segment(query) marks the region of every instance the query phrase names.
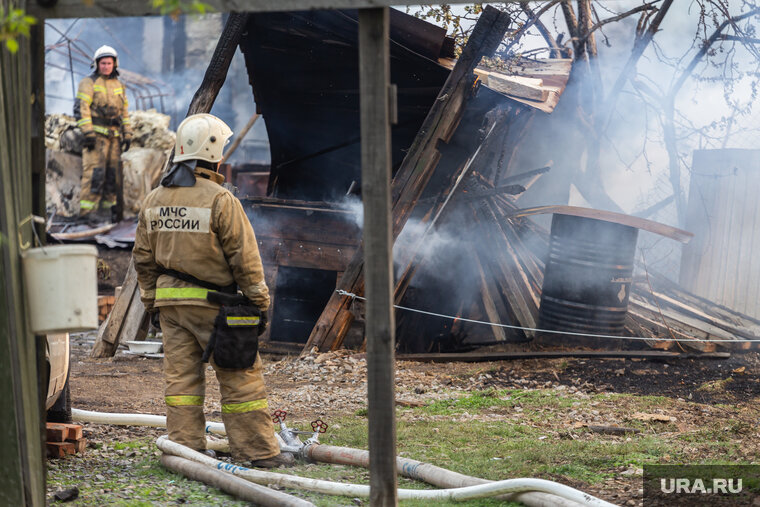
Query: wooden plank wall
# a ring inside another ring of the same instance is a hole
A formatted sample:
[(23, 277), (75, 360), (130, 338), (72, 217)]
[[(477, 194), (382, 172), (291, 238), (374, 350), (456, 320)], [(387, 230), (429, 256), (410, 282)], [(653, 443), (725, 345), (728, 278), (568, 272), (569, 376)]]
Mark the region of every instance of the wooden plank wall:
[(695, 233), (695, 237), (683, 250), (679, 282), (686, 289), (700, 296), (755, 318), (760, 317), (760, 265), (752, 254), (760, 250), (760, 201), (757, 197), (757, 189), (760, 184), (760, 150), (723, 149), (719, 150), (698, 150), (694, 152), (687, 215), (686, 229)]
[[(43, 428), (40, 410), (37, 369), (37, 341), (27, 326), (20, 260), (20, 245), (31, 241), (32, 231), (29, 225), (23, 226), (19, 237), (19, 223), (32, 212), (32, 152), (30, 99), (32, 95), (29, 39), (21, 38), (19, 52), (11, 54), (4, 45), (0, 46), (0, 148), (0, 243), (2, 254), (0, 266), (0, 402), (4, 410), (0, 411), (0, 425), (3, 429), (0, 445), (0, 505), (45, 505), (44, 465), (41, 445)], [(7, 11), (11, 6), (10, 0), (0, 0), (0, 5)], [(26, 1), (12, 3), (15, 8), (25, 8)]]

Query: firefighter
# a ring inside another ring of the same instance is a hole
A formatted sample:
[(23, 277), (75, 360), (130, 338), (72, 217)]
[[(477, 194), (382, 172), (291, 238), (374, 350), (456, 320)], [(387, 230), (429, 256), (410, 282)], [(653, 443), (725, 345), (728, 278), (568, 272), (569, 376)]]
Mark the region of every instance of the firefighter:
[[(223, 418), (233, 459), (255, 467), (290, 466), (294, 460), (291, 453), (280, 453), (268, 407), (261, 360), (257, 352), (258, 334), (263, 331), (270, 298), (254, 232), (239, 200), (222, 185), (224, 178), (216, 172), (232, 132), (224, 122), (209, 114), (196, 114), (185, 119), (177, 129), (174, 163), (158, 187), (146, 197), (140, 213), (133, 252), (142, 301), (148, 313), (158, 312), (164, 347), (165, 395), (169, 439), (199, 451), (205, 450), (204, 418), (205, 368), (203, 360), (209, 357), (210, 342), (215, 345), (209, 359), (220, 385)], [(213, 295), (245, 300), (245, 305), (230, 308), (249, 309), (250, 315), (230, 313), (229, 308), (213, 303)], [(258, 325), (254, 341), (231, 342), (233, 346), (221, 347), (226, 332), (243, 330), (241, 341), (253, 337), (246, 325)]]
[(101, 217), (106, 216), (112, 221), (121, 218), (121, 211), (116, 204), (121, 204), (123, 178), (121, 173), (120, 158), (121, 152), (129, 149), (132, 138), (132, 133), (128, 109), (128, 101), (124, 85), (118, 78), (118, 54), (112, 47), (105, 45), (97, 49), (93, 57), (93, 65), (95, 71), (80, 82), (75, 103), (75, 115), (78, 119), (77, 125), (84, 135), (83, 150), (83, 172), (81, 180), (80, 207), (80, 217), (86, 217), (92, 222), (98, 222)]

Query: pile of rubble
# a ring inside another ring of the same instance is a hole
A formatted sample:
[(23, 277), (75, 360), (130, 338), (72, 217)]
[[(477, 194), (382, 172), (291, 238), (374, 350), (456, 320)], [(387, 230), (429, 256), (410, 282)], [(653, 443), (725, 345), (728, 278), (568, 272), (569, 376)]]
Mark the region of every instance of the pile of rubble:
[[(175, 142), (175, 134), (169, 127), (171, 118), (167, 115), (157, 112), (154, 108), (146, 111), (134, 111), (130, 112), (133, 134), (132, 147), (143, 148), (149, 148), (164, 151), (172, 149)], [(45, 125), (45, 140), (46, 148), (50, 150), (62, 151), (81, 155), (82, 149), (82, 134), (77, 127), (75, 118), (65, 114), (51, 114), (46, 116)]]
[[(153, 109), (146, 111), (135, 111), (130, 113), (133, 129), (133, 140), (129, 151), (122, 153), (122, 159), (124, 174), (124, 194), (125, 216), (135, 216), (139, 211), (143, 199), (156, 184), (165, 165), (170, 151), (175, 144), (175, 133), (169, 129), (170, 117)], [(82, 165), (81, 160), (83, 136), (76, 124), (75, 118), (64, 114), (53, 114), (46, 117), (45, 128), (45, 141), (47, 150), (46, 199), (48, 216), (54, 214), (65, 217), (76, 216), (79, 212), (79, 199)]]
[(170, 116), (157, 112), (154, 108), (146, 111), (137, 111), (131, 112), (131, 120), (133, 128), (133, 146), (137, 147), (148, 148), (165, 151), (170, 150), (174, 147), (176, 137), (174, 132), (169, 129), (170, 120)]
[[(270, 406), (292, 406), (294, 399), (302, 400), (317, 416), (328, 416), (339, 407), (341, 411), (351, 412), (366, 409), (367, 381), (366, 354), (344, 349), (324, 353), (314, 350), (297, 358), (287, 358), (274, 362), (265, 361), (264, 365), (267, 382), (292, 384), (292, 388), (285, 397), (275, 390), (269, 394)], [(436, 401), (449, 399), (472, 388), (477, 383), (483, 384), (486, 379), (462, 378), (437, 374), (410, 367), (412, 363), (405, 361), (397, 361), (395, 374), (396, 394), (396, 405), (404, 407), (420, 407)]]

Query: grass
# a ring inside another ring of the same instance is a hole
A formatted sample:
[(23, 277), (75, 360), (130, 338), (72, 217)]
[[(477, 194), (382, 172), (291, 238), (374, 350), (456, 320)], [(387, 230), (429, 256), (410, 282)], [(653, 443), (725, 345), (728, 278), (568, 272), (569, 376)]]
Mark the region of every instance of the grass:
[[(521, 477), (536, 477), (554, 480), (582, 489), (588, 487), (603, 491), (609, 480), (628, 481), (632, 495), (640, 486), (640, 477), (620, 475), (623, 470), (659, 463), (722, 463), (754, 439), (757, 430), (748, 422), (725, 416), (682, 432), (675, 423), (645, 422), (629, 418), (635, 412), (668, 414), (687, 407), (690, 403), (662, 397), (608, 394), (580, 397), (554, 390), (491, 390), (465, 394), (451, 392), (449, 398), (420, 407), (397, 409), (397, 454), (468, 475), (493, 480)], [(163, 469), (151, 440), (138, 440), (110, 443), (81, 457), (52, 463), (48, 474), (49, 490), (78, 484), (81, 497), (70, 505), (145, 505), (185, 503), (199, 505), (244, 505), (227, 495)], [(332, 420), (330, 430), (320, 438), (324, 444), (366, 449), (368, 438), (366, 409), (361, 409), (353, 415)], [(359, 484), (369, 484), (369, 471), (360, 468), (319, 464), (301, 464), (285, 472), (307, 477)], [(596, 414), (640, 429), (641, 433), (622, 436), (594, 433), (582, 425), (571, 425), (568, 421), (585, 421)], [(369, 504), (351, 498), (331, 497), (315, 493), (288, 491), (322, 506)], [(399, 478), (399, 488), (418, 489), (430, 487), (405, 478)], [(403, 501), (402, 506), (449, 505), (445, 502)], [(504, 505), (498, 500), (479, 500), (456, 505)], [(307, 421), (291, 421), (295, 428), (308, 428)]]
[(702, 392), (709, 392), (711, 393), (722, 392), (726, 390), (727, 385), (734, 381), (733, 377), (729, 377), (722, 379), (706, 382), (699, 386), (696, 390)]

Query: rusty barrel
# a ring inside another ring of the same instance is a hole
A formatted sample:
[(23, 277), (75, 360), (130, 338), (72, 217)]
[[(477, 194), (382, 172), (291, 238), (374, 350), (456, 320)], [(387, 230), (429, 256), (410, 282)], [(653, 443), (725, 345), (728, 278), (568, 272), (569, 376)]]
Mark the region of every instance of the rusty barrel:
[[(550, 247), (546, 265), (539, 314), (539, 327), (543, 329), (598, 334), (622, 335), (629, 299), (638, 229), (620, 224), (589, 218), (558, 214), (554, 214), (552, 221)], [(570, 336), (553, 334), (551, 341), (555, 344), (579, 341)]]

